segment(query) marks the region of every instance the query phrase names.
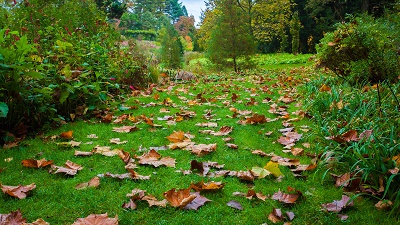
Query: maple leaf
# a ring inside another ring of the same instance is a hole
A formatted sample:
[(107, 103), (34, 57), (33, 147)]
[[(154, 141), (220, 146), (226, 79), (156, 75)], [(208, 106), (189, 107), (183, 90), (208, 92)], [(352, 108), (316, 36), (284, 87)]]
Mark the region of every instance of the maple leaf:
[(61, 167), (53, 165), (51, 165), (51, 168), (49, 172), (54, 173), (64, 173), (67, 175), (75, 176), (78, 171), (83, 169), (83, 167), (79, 165), (68, 160), (67, 161), (64, 165), (66, 167)]
[(15, 197), (19, 199), (23, 199), (27, 197), (28, 193), (32, 190), (36, 188), (36, 186), (33, 182), (32, 184), (24, 186), (20, 185), (16, 186), (8, 186), (0, 184), (0, 188), (1, 188), (4, 194), (7, 194), (13, 197)]
[(184, 133), (183, 131), (174, 131), (174, 133), (168, 136), (167, 139), (171, 142), (176, 143), (183, 142), (185, 138)]
[(292, 147), (291, 152), (294, 156), (298, 156), (303, 155), (304, 151), (304, 149), (302, 148), (293, 148)]
[(283, 193), (279, 190), (276, 194), (275, 192), (271, 198), (271, 199), (275, 200), (279, 200), (277, 201), (282, 202), (288, 204), (292, 204), (296, 203), (296, 202), (300, 195), (301, 196), (300, 194), (287, 194)]
[(142, 180), (148, 180), (150, 179), (150, 175), (148, 176), (144, 176), (139, 174), (132, 169), (128, 169), (129, 173), (121, 174), (112, 174), (108, 172), (104, 174), (98, 174), (97, 176), (101, 178), (102, 177), (108, 177), (120, 179), (125, 179)]
[(78, 151), (76, 150), (75, 149), (74, 156), (89, 156), (93, 155), (93, 152)]
[(194, 192), (196, 193), (191, 193), (193, 194), (197, 197), (183, 208), (185, 209), (198, 210), (199, 207), (203, 206), (206, 202), (208, 202), (212, 201), (205, 197), (200, 195), (200, 192)]
[(113, 131), (120, 133), (128, 133), (133, 132), (138, 130), (139, 129), (135, 126), (123, 126), (121, 127), (113, 127)]
[(50, 165), (54, 162), (51, 160), (47, 160), (45, 158), (38, 160), (30, 159), (24, 160), (22, 161), (22, 165), (26, 167), (39, 168), (45, 167)]
[(64, 132), (63, 131), (60, 135), (60, 138), (65, 139), (72, 139), (73, 137), (73, 132), (71, 129), (70, 131)]
[(345, 195), (342, 195), (342, 196), (341, 200), (335, 200), (331, 203), (321, 204), (324, 209), (330, 212), (334, 212), (338, 213), (339, 212), (343, 209), (354, 205), (354, 202), (349, 199), (351, 198)]
[(190, 151), (198, 156), (202, 156), (207, 154), (216, 150), (217, 146), (217, 144), (215, 143), (213, 144), (205, 144), (193, 145), (186, 147), (187, 150), (191, 150)]
[(215, 132), (213, 131), (209, 134), (216, 136), (223, 136), (227, 135), (233, 131), (233, 127), (226, 126), (222, 126), (219, 131)]
[(276, 223), (280, 222), (284, 220), (284, 217), (282, 212), (281, 209), (273, 208), (273, 211), (269, 214), (268, 218), (271, 222)]
[(72, 225), (118, 225), (118, 217), (116, 214), (115, 218), (109, 218), (107, 213), (103, 214), (92, 214), (88, 216), (85, 218), (80, 218), (75, 221)]
[(49, 225), (49, 223), (48, 223), (41, 218), (40, 218), (35, 221), (31, 223), (23, 223), (23, 225)]
[(267, 120), (265, 116), (265, 115), (254, 114), (254, 115), (246, 119), (246, 123), (249, 124), (262, 124), (267, 122)]
[(181, 189), (177, 191), (176, 190), (175, 188), (172, 189), (166, 192), (164, 192), (164, 196), (167, 201), (174, 207), (178, 207), (183, 208), (191, 202), (197, 197), (197, 195), (189, 193), (191, 188), (185, 189)]
[(121, 150), (115, 149), (116, 150), (111, 150), (111, 147), (107, 146), (98, 146), (98, 145), (93, 148), (92, 152), (96, 154), (99, 154), (110, 157), (115, 156), (120, 154)]
[(19, 209), (16, 211), (14, 211), (8, 214), (0, 214), (0, 224), (9, 225), (15, 225), (24, 224), (26, 221), (26, 219), (22, 217), (22, 215)]
[(213, 181), (205, 183), (202, 181), (194, 184), (193, 183), (190, 185), (190, 189), (191, 188), (198, 192), (201, 191), (213, 191), (222, 189), (225, 185), (225, 183), (219, 182), (215, 182)]
[(152, 165), (155, 167), (159, 167), (160, 165), (164, 165), (168, 167), (175, 167), (175, 159), (168, 157), (161, 158), (161, 155), (153, 149), (148, 152), (149, 153), (145, 153), (141, 156), (135, 158), (139, 159), (139, 164), (143, 164)]
[(229, 201), (227, 204), (228, 206), (239, 210), (243, 210), (243, 209), (242, 205), (238, 202), (233, 200)]
[(131, 199), (130, 199), (128, 203), (123, 203), (122, 208), (127, 209), (135, 210), (137, 207), (136, 203)]
[(251, 172), (252, 171), (229, 171), (228, 176), (233, 176), (237, 177), (241, 180), (253, 182), (255, 177), (254, 176)]
[(105, 115), (106, 116), (101, 117), (101, 122), (104, 123), (111, 123), (111, 122), (113, 118), (113, 113), (109, 113)]
[(125, 114), (124, 114), (120, 116), (112, 122), (115, 124), (121, 123), (125, 120), (128, 119), (129, 115)]
[(254, 150), (253, 149), (252, 154), (259, 155), (265, 157), (271, 157), (276, 156), (275, 153), (271, 152), (273, 153), (266, 153), (261, 150)]
[(296, 166), (300, 164), (300, 163), (299, 159), (283, 158), (285, 157), (277, 156), (273, 156), (271, 159), (271, 161), (276, 162), (280, 165), (285, 166)]
[(75, 188), (79, 190), (80, 189), (84, 189), (90, 187), (92, 187), (97, 188), (100, 184), (100, 178), (98, 177), (93, 177), (90, 181), (83, 183), (78, 184)]
[(265, 177), (271, 174), (271, 172), (264, 168), (258, 167), (253, 167), (251, 170), (251, 172), (252, 174), (260, 179)]
[(121, 141), (120, 138), (112, 138), (111, 140), (110, 138), (110, 143), (113, 144), (118, 144), (118, 145), (122, 144), (126, 144), (128, 141)]
[(226, 147), (227, 146), (230, 148), (234, 149), (238, 149), (238, 146), (235, 144), (230, 143), (226, 143)]
[(154, 206), (163, 207), (165, 208), (167, 203), (169, 202), (165, 199), (161, 200), (162, 201), (156, 200), (158, 199), (151, 195), (147, 195), (143, 197), (142, 200), (147, 201), (149, 205), (149, 207)]

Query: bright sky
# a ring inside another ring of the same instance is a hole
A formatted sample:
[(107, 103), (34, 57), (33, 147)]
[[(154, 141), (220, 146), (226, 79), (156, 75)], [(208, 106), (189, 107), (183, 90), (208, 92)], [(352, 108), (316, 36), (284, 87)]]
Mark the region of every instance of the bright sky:
[(186, 7), (188, 14), (188, 16), (193, 15), (195, 18), (195, 25), (197, 25), (200, 21), (200, 15), (202, 8), (204, 11), (205, 7), (204, 0), (180, 0), (185, 7)]

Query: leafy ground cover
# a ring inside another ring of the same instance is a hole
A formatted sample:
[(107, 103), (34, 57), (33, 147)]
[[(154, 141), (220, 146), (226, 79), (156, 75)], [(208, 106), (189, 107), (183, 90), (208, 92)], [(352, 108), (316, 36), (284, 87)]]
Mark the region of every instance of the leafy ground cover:
[[(299, 93), (299, 87), (309, 82), (316, 76), (307, 67), (290, 70), (261, 72), (249, 72), (245, 75), (217, 74), (202, 77), (198, 82), (170, 83), (165, 86), (152, 86), (142, 91), (132, 91), (131, 96), (114, 107), (97, 113), (97, 119), (69, 123), (36, 139), (25, 141), (16, 147), (0, 151), (0, 174), (2, 190), (9, 193), (1, 195), (0, 218), (11, 218), (18, 213), (5, 215), (18, 210), (29, 223), (41, 218), (51, 224), (79, 224), (78, 218), (84, 218), (92, 214), (108, 214), (110, 224), (115, 223), (116, 216), (120, 224), (263, 224), (291, 222), (295, 224), (338, 224), (342, 222), (360, 224), (393, 224), (397, 220), (374, 207), (375, 201), (363, 196), (347, 198), (344, 192), (343, 184), (327, 175), (318, 156), (325, 151), (320, 146), (321, 139), (314, 134), (318, 132), (304, 109), (312, 96)], [(15, 191), (7, 186), (20, 185), (28, 186)], [(52, 162), (26, 161), (45, 159)], [(103, 218), (99, 216), (91, 220)], [(347, 193), (351, 197), (355, 195)]]

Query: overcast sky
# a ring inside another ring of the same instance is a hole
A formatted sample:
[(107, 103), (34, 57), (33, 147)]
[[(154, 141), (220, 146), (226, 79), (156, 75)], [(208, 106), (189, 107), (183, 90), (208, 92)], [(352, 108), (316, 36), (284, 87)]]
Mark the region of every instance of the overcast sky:
[(197, 25), (200, 21), (200, 15), (202, 8), (204, 11), (205, 7), (204, 0), (180, 0), (185, 7), (186, 7), (188, 14), (188, 16), (193, 15), (195, 18), (195, 25)]

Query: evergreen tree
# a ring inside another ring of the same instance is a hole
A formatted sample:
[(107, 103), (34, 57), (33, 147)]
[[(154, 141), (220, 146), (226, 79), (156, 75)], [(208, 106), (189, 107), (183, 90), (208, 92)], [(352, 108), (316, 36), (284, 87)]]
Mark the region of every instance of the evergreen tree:
[(164, 63), (167, 68), (169, 68), (176, 69), (181, 67), (181, 62), (183, 54), (183, 47), (179, 39), (179, 37), (178, 33), (173, 26), (173, 25), (168, 22), (164, 23), (163, 27), (160, 29), (159, 34), (159, 40), (161, 44), (160, 52), (161, 62)]
[(247, 62), (249, 60), (249, 56), (254, 53), (254, 41), (248, 31), (247, 16), (240, 8), (236, 0), (215, 0), (216, 7), (215, 10), (215, 23), (212, 28), (210, 38), (208, 39), (207, 52), (212, 61), (220, 65), (227, 66), (232, 65), (235, 72), (238, 72), (238, 59), (243, 56)]

